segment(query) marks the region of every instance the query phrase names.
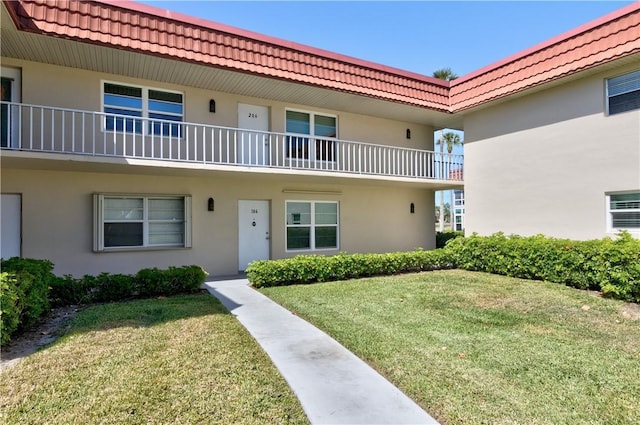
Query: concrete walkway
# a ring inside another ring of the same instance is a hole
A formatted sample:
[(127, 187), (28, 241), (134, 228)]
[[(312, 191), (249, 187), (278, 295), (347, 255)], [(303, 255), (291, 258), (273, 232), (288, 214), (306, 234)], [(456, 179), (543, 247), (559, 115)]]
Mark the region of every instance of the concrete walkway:
[(312, 424), (438, 424), (435, 420), (404, 394), (369, 366), (326, 334), (272, 301), (249, 286), (246, 279), (205, 282), (210, 293), (218, 298), (232, 314), (236, 316), (267, 353), (299, 399), (304, 410)]

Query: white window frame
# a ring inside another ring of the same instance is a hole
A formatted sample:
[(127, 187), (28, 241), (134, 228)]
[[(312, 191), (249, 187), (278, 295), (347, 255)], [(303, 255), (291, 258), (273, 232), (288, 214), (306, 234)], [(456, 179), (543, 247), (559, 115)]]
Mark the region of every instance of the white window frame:
[[(191, 215), (192, 205), (192, 199), (191, 195), (169, 195), (117, 193), (94, 193), (93, 198), (94, 228), (93, 248), (94, 252), (127, 251), (169, 249), (176, 249), (191, 248), (192, 244), (192, 219)], [(138, 246), (105, 247), (104, 242), (104, 216), (105, 198), (138, 199), (143, 199), (143, 218), (137, 222), (143, 222), (143, 244)], [(182, 199), (184, 203), (184, 233), (183, 244), (149, 244), (149, 224), (155, 221), (149, 219), (149, 208), (148, 204), (150, 199)]]
[[(338, 201), (306, 200), (285, 200), (285, 215), (284, 219), (285, 233), (285, 252), (311, 252), (334, 251), (339, 250), (340, 244), (340, 205)], [(287, 224), (288, 206), (289, 203), (305, 203), (310, 204), (310, 224)], [(295, 228), (293, 227), (304, 228), (310, 228), (310, 248), (289, 248), (287, 234), (288, 228)], [(316, 224), (315, 207), (317, 203), (332, 204), (336, 204), (336, 225), (322, 224)], [(315, 233), (316, 227), (336, 227), (336, 247), (316, 248)]]
[[(339, 122), (338, 121), (338, 116), (334, 114), (306, 110), (294, 108), (285, 108), (284, 121), (284, 127), (286, 134), (294, 137), (305, 136), (309, 139), (308, 143), (308, 158), (301, 158), (291, 157), (287, 155), (287, 159), (293, 161), (303, 161), (329, 163), (333, 163), (337, 162), (338, 151), (337, 147)], [(309, 114), (310, 118), (310, 133), (308, 134), (298, 133), (286, 131), (287, 125), (287, 112), (295, 112)], [(334, 137), (318, 136), (314, 135), (315, 119), (316, 115), (327, 117), (334, 118), (336, 123), (336, 134)], [(316, 139), (333, 141), (333, 158), (330, 160), (320, 159), (316, 158)], [(285, 145), (285, 150), (288, 148)]]
[[(105, 84), (112, 84), (127, 87), (141, 89), (142, 110), (141, 108), (142, 117), (137, 117), (131, 116), (131, 119), (139, 119), (142, 123), (142, 133), (134, 132), (131, 134), (153, 135), (149, 128), (149, 124), (156, 119), (149, 117), (149, 90), (182, 95), (182, 114), (177, 114), (169, 112), (162, 112), (165, 114), (180, 117), (180, 121), (176, 121), (176, 125), (182, 125), (185, 121), (185, 93), (180, 91), (172, 90), (163, 88), (153, 87), (108, 80), (101, 80), (101, 85), (100, 87), (101, 93), (100, 97), (101, 101), (101, 110), (106, 116), (102, 120), (102, 132), (111, 132), (115, 130), (107, 130), (107, 124), (104, 99), (105, 93)], [(154, 136), (167, 138), (182, 139), (184, 131), (182, 128), (179, 136), (166, 135), (160, 134), (153, 134)], [(130, 108), (122, 108), (127, 109), (135, 110)]]
[(636, 212), (640, 213), (640, 208), (632, 209), (625, 209), (617, 210), (611, 209), (611, 196), (615, 195), (632, 194), (637, 194), (640, 199), (640, 190), (636, 191), (612, 192), (606, 194), (606, 217), (607, 233), (617, 233), (622, 231), (626, 231), (635, 235), (636, 234), (640, 235), (640, 227), (632, 228), (619, 228), (613, 227), (613, 215), (617, 212)]
[[(610, 99), (613, 97), (635, 92), (640, 98), (640, 69), (633, 71), (629, 72), (605, 79), (606, 105), (606, 112), (607, 116), (611, 115), (615, 115), (639, 109), (640, 108), (635, 108), (628, 110), (611, 113), (610, 110)], [(618, 79), (622, 77), (628, 77), (631, 76), (636, 79), (635, 86), (632, 81), (628, 88), (621, 92), (614, 95), (610, 95), (610, 82), (613, 80)]]

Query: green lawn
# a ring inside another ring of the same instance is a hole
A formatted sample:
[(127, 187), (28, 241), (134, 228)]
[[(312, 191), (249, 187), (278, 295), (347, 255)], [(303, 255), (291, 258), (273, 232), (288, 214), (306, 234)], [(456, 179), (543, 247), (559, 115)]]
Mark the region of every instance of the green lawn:
[(560, 285), (457, 270), (263, 289), (263, 293), (320, 327), (377, 369), (443, 424), (637, 424), (640, 417), (640, 320), (628, 311), (628, 305)]
[(4, 424), (83, 424), (87, 423), (120, 424), (304, 424), (309, 423), (297, 399), (266, 355), (236, 319), (213, 297), (207, 294), (128, 302), (89, 307), (78, 314), (69, 333), (47, 348), (34, 354), (0, 375), (0, 421)]

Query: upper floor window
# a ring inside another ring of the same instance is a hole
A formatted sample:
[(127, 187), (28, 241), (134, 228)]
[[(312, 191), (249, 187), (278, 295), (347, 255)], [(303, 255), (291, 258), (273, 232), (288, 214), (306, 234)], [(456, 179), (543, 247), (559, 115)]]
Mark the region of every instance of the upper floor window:
[(148, 88), (109, 83), (105, 82), (103, 88), (103, 111), (108, 114), (105, 118), (105, 130), (113, 131), (176, 137), (181, 137), (182, 128), (180, 124), (175, 124), (183, 121), (183, 95), (179, 93)]
[(640, 231), (640, 192), (631, 192), (629, 193), (623, 193), (611, 194), (607, 196), (608, 218), (609, 222), (608, 231), (620, 231), (624, 230), (631, 231)]
[(613, 78), (607, 80), (607, 102), (608, 114), (611, 115), (640, 108), (640, 70)]
[(330, 139), (336, 138), (337, 132), (337, 118), (333, 116), (290, 110), (286, 110), (286, 132), (306, 135), (301, 137), (293, 136), (288, 136), (286, 149), (288, 158), (297, 159), (328, 161), (335, 161), (335, 141)]

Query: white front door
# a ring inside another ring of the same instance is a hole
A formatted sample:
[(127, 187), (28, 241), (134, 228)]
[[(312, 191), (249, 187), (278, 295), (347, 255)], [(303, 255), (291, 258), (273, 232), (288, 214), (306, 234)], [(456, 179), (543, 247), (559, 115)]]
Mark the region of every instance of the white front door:
[(238, 204), (239, 249), (239, 261), (238, 270), (244, 271), (250, 262), (258, 260), (265, 260), (270, 258), (270, 235), (269, 231), (270, 227), (270, 201), (240, 200)]
[[(19, 121), (19, 110), (17, 105), (2, 104), (0, 108), (0, 117), (1, 121), (0, 128), (0, 147), (19, 147), (18, 139)], [(0, 101), (19, 103), (21, 98), (21, 72), (19, 69), (2, 67), (0, 72), (1, 76), (0, 81), (1, 86)]]
[(21, 195), (17, 194), (2, 194), (0, 197), (0, 238), (1, 242), (0, 249), (0, 258), (8, 259), (8, 258), (21, 256)]
[(238, 106), (238, 128), (245, 130), (255, 130), (253, 131), (243, 131), (239, 132), (238, 148), (238, 162), (247, 165), (269, 165), (270, 160), (269, 155), (269, 141), (267, 133), (269, 130), (269, 107), (253, 105), (239, 103)]

